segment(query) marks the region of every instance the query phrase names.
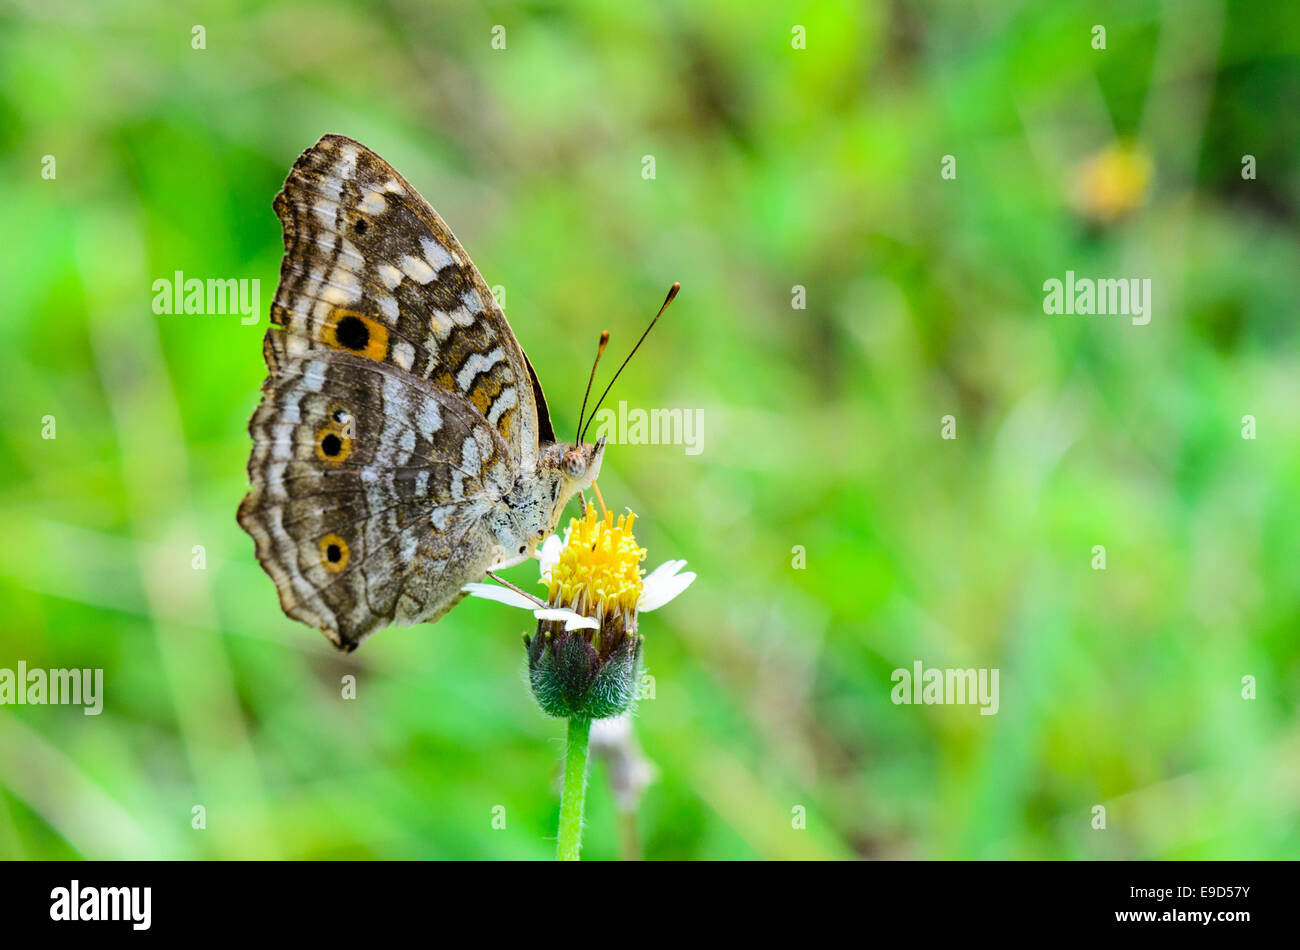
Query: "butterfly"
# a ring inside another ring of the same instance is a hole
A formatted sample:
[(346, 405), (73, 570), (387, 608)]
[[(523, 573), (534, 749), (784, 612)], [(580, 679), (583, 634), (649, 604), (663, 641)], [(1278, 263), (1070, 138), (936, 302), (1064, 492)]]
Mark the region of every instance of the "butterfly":
[(462, 586), (532, 556), (539, 541), (552, 533), (568, 500), (599, 476), (605, 441), (568, 443), (557, 442), (539, 379), (482, 276), (436, 211), (386, 160), (353, 139), (330, 133), (300, 155), (273, 205), (283, 227), (285, 254), (262, 349), (269, 373), (248, 428), (254, 444), (248, 465), (249, 491), (238, 509), (238, 523), (253, 537), (257, 558), (275, 584), (284, 613), (323, 631), (337, 648), (350, 651), (381, 627), (436, 621), (463, 598)]

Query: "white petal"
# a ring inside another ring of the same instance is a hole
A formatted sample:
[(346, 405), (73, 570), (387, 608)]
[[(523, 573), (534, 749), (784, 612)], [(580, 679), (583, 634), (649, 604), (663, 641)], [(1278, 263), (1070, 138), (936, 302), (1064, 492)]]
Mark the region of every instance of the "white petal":
[(540, 608), (533, 611), (535, 617), (540, 620), (565, 621), (565, 630), (570, 631), (585, 628), (598, 628), (599, 624), (594, 618), (590, 618), (564, 608)]
[(477, 583), (463, 585), (462, 590), (474, 596), (499, 602), (515, 607), (531, 610), (536, 607), (536, 602), (509, 588), (495, 584)]
[(663, 563), (644, 579), (642, 595), (637, 609), (643, 613), (654, 610), (666, 604), (680, 594), (695, 580), (697, 575), (693, 572), (677, 573), (686, 564), (686, 560), (677, 560)]
[(548, 579), (554, 567), (558, 562), (563, 548), (563, 543), (558, 535), (553, 534), (547, 538), (537, 550), (535, 555), (539, 561), (540, 575), (544, 578)]
[(660, 565), (645, 578), (643, 579), (643, 583), (655, 584), (667, 576), (671, 576), (685, 566), (686, 560), (670, 560)]

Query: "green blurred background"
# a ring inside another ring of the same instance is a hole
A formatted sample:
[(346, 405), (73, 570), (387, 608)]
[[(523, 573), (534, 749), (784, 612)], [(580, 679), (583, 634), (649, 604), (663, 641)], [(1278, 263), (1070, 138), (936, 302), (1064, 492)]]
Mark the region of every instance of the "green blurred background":
[[(506, 312), (546, 386), (558, 431), (572, 429), (597, 332), (609, 328), (620, 359), (675, 279), (683, 292), (613, 393), (633, 406), (702, 408), (704, 446), (611, 446), (600, 485), (611, 506), (634, 508), (650, 565), (681, 556), (700, 578), (678, 601), (641, 620), (656, 697), (641, 703), (634, 730), (654, 776), (631, 819), (619, 813), (604, 764), (594, 766), (585, 855), (597, 858), (1276, 858), (1300, 856), (1300, 534), (1296, 295), (1300, 261), (1300, 6), (1284, 2), (713, 3), (99, 3), (25, 0), (0, 12), (0, 207), (5, 226), (0, 514), (0, 667), (103, 667), (107, 703), (97, 719), (63, 706), (0, 708), (0, 855), (7, 857), (549, 858), (554, 852), (562, 724), (539, 713), (524, 685), (520, 614), (468, 601), (435, 626), (387, 630), (343, 657), (317, 632), (286, 619), (233, 514), (246, 485), (247, 425), (265, 372), (260, 348), (283, 245), (270, 203), (295, 157), (326, 131), (353, 135), (391, 161), (439, 209), (491, 284), (507, 288)], [(1042, 282), (1066, 273), (1153, 279), (1153, 321), (1044, 314)], [(891, 704), (891, 670), (925, 666), (1000, 668), (1000, 710)], [(261, 279), (261, 317), (154, 315), (151, 282), (179, 270), (191, 277)], [(358, 677), (357, 700), (340, 699), (344, 675)], [(939, 438), (945, 414), (956, 417), (958, 439)], [(507, 573), (531, 588), (534, 566)]]

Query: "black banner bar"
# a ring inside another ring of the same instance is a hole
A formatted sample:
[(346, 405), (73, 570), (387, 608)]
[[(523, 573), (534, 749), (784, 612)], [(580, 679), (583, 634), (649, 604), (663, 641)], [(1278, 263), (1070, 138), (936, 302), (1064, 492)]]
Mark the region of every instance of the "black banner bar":
[(448, 920), (476, 919), (493, 937), (514, 926), (557, 936), (565, 913), (586, 929), (601, 919), (671, 932), (687, 918), (732, 926), (816, 920), (818, 930), (835, 923), (865, 936), (914, 929), (928, 939), (940, 935), (1030, 935), (1050, 932), (1188, 936), (1200, 933), (1220, 942), (1293, 924), (1295, 865), (1287, 863), (1181, 862), (1108, 863), (962, 862), (857, 863), (627, 864), (268, 862), (17, 862), (0, 865), (6, 935), (168, 936), (338, 938), (351, 933), (373, 937)]

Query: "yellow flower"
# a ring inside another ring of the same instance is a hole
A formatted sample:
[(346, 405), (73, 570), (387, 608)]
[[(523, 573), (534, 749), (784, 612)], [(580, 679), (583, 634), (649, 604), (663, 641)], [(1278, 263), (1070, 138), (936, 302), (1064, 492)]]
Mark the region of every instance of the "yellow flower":
[(538, 622), (535, 637), (524, 637), (533, 692), (544, 712), (557, 717), (596, 720), (620, 715), (634, 703), (640, 667), (642, 639), (637, 632), (638, 614), (667, 604), (696, 580), (694, 572), (683, 572), (684, 560), (667, 561), (646, 577), (640, 567), (648, 554), (634, 538), (635, 513), (598, 515), (594, 506), (588, 506), (581, 519), (572, 518), (563, 538), (552, 534), (537, 551), (541, 582), (549, 593), (545, 602), (510, 585), (467, 584), (466, 593), (530, 610)]
[(1117, 142), (1109, 145), (1075, 167), (1071, 199), (1075, 209), (1084, 216), (1103, 224), (1115, 221), (1131, 212), (1145, 202), (1153, 175), (1153, 163), (1147, 150), (1139, 144), (1128, 142)]
[(600, 517), (590, 504), (582, 520), (572, 518), (563, 538), (552, 534), (537, 550), (540, 572), (539, 582), (548, 588), (546, 605), (515, 589), (480, 583), (466, 584), (463, 589), (471, 595), (531, 610), (539, 620), (564, 620), (568, 629), (594, 629), (621, 621), (635, 622), (636, 613), (655, 610), (671, 601), (696, 579), (695, 572), (683, 572), (684, 560), (666, 561), (647, 576), (639, 569), (648, 552), (637, 544), (633, 531), (637, 515), (631, 512), (616, 519), (610, 511)]

